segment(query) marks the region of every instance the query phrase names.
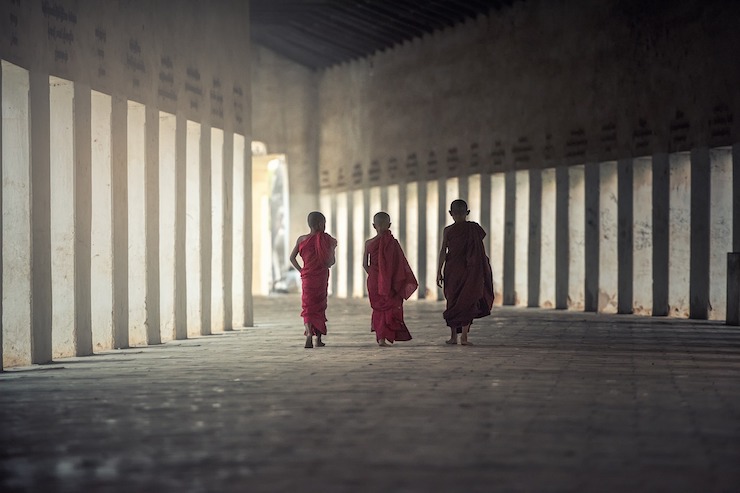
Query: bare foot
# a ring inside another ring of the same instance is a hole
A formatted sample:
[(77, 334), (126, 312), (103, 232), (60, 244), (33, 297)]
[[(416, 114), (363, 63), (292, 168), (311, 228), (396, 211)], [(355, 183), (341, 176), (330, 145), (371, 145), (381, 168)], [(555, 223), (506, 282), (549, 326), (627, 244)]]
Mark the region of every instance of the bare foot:
[(445, 341), (446, 344), (454, 345), (457, 344), (457, 340), (455, 339), (450, 339)]
[(382, 347), (389, 347), (389, 345), (387, 344), (385, 339), (381, 339), (383, 340), (378, 341), (378, 345)]
[(324, 347), (326, 344), (319, 338), (317, 338), (316, 345), (318, 347)]
[(309, 335), (306, 339), (305, 348), (313, 348), (312, 338), (313, 337)]
[(461, 345), (471, 346), (474, 345), (473, 343), (466, 340), (461, 340)]

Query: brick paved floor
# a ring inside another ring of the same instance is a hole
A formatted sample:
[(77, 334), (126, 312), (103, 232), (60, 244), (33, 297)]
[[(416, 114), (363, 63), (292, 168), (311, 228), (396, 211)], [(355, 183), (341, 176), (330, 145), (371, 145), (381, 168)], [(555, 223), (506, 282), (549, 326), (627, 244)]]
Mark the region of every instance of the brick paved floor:
[(327, 347), (304, 350), (297, 296), (256, 299), (257, 327), (202, 338), (66, 360), (48, 366), (12, 370), (0, 375), (0, 492), (226, 492), (295, 491), (335, 492), (478, 491), (709, 492), (740, 491), (740, 330), (716, 323), (506, 308), (475, 325), (471, 337), (476, 347), (446, 346), (439, 302), (408, 302), (407, 319), (415, 340), (378, 349), (369, 330), (369, 308), (365, 300), (330, 300)]

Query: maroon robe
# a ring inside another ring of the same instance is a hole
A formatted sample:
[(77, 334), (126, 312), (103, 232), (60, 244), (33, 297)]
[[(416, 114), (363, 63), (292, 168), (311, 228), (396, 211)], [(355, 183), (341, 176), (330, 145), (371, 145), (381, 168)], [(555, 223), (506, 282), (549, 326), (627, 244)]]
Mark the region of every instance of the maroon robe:
[(301, 315), (311, 331), (310, 335), (327, 334), (325, 313), (327, 306), (327, 294), (329, 274), (329, 262), (337, 243), (336, 239), (324, 232), (318, 232), (310, 235), (299, 244), (298, 250), (303, 262), (303, 266), (301, 270), (302, 288), (302, 310)]
[(477, 223), (467, 221), (452, 224), (446, 228), (447, 242), (447, 249), (444, 267), (444, 292), (447, 303), (447, 308), (443, 314), (448, 326), (461, 332), (462, 327), (471, 324), (474, 319), (490, 315), (494, 296), (493, 291), (492, 272), (489, 259), (486, 254), (483, 243), (486, 233)]
[(418, 283), (398, 242), (393, 236), (389, 230), (371, 239), (367, 244), (367, 252), (370, 258), (367, 286), (369, 298), (372, 309), (371, 330), (376, 332), (377, 341), (384, 339), (390, 342), (411, 340), (411, 336), (403, 319), (403, 301), (409, 298), (418, 287)]

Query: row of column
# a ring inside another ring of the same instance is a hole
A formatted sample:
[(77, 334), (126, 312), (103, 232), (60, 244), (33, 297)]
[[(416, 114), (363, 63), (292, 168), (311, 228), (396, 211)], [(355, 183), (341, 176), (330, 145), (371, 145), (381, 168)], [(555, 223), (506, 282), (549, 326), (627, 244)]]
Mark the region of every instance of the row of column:
[(88, 354), (106, 349), (152, 344), (251, 325), (251, 158), (244, 135), (187, 120), (184, 116), (161, 112), (157, 108), (91, 90), (88, 86), (23, 69), (2, 61), (2, 121), (2, 326), (0, 344), (4, 367), (47, 362), (54, 358)]
[(373, 234), (370, 224), (374, 213), (383, 209), (391, 214), (392, 230), (401, 242), (420, 283), (418, 298), (442, 300), (442, 294), (435, 284), (438, 251), (442, 228), (451, 222), (448, 212), (449, 203), (458, 197), (467, 200), (471, 210), (470, 220), (478, 222), (489, 232), (487, 246), (493, 269), (497, 303), (509, 305), (724, 320), (727, 301), (727, 252), (740, 251), (740, 145), (734, 148), (696, 149), (689, 153), (659, 154), (649, 157), (555, 168), (528, 170), (405, 183), (322, 195), (321, 209), (327, 212), (331, 231), (338, 237), (338, 261), (331, 280), (332, 292), (341, 297), (364, 296), (364, 274), (361, 267), (362, 244)]

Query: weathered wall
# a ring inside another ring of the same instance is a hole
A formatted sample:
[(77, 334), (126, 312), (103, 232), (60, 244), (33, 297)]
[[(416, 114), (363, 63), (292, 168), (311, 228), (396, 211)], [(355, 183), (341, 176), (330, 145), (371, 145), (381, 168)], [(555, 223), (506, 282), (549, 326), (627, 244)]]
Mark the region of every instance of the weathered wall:
[(734, 2), (692, 0), (673, 2), (656, 2), (571, 0), (567, 1), (526, 0), (497, 13), (416, 40), (363, 60), (338, 66), (323, 73), (320, 85), (322, 186), (351, 186), (368, 178), (374, 182), (391, 160), (424, 168), (427, 161), (438, 160), (438, 173), (460, 174), (477, 165), (492, 171), (608, 160), (709, 146), (728, 145), (740, 140), (740, 126), (732, 116), (740, 111), (740, 66), (731, 62), (740, 40), (736, 22), (740, 15), (740, 5)]
[[(247, 285), (251, 231), (245, 227), (242, 244), (232, 251), (232, 167), (250, 166), (244, 151), (232, 148), (235, 141), (251, 141), (249, 2), (238, 0), (203, 2), (197, 0), (100, 2), (89, 0), (1, 0), (0, 5), (0, 57), (3, 75), (3, 128), (26, 128), (20, 140), (3, 131), (3, 175), (22, 177), (21, 192), (3, 182), (3, 225), (24, 235), (30, 231), (30, 265), (3, 254), (4, 271), (31, 281), (13, 298), (4, 295), (3, 338), (12, 342), (2, 347), (5, 364), (43, 363), (57, 356), (89, 354), (93, 349), (155, 343), (185, 334), (185, 202), (198, 202), (200, 238), (199, 264), (203, 272), (198, 285), (186, 287), (201, 299), (199, 327), (208, 334), (212, 320), (225, 330), (231, 327), (232, 282)], [(185, 189), (186, 121), (202, 126), (196, 193), (188, 195)], [(160, 139), (160, 110), (174, 120), (176, 139)], [(244, 319), (235, 322), (238, 327), (251, 321), (251, 294), (241, 289)], [(176, 237), (167, 255), (160, 259), (160, 236)], [(169, 288), (166, 311), (176, 311), (160, 318), (160, 292)], [(233, 255), (239, 256), (244, 269), (231, 278)], [(103, 273), (91, 259), (92, 252), (106, 256)], [(171, 262), (168, 278), (162, 283), (159, 262)], [(174, 216), (161, 221), (160, 199)], [(17, 203), (30, 213), (30, 218), (11, 207)], [(244, 178), (243, 194), (249, 194), (248, 176)], [(112, 291), (95, 289), (103, 281)], [(4, 285), (16, 278), (4, 273)], [(211, 145), (211, 132), (222, 137)], [(233, 163), (234, 154), (241, 156), (242, 162)], [(5, 247), (14, 238), (4, 235)], [(98, 237), (108, 234), (110, 243)], [(101, 329), (90, 328), (93, 320)]]
[(318, 116), (318, 74), (263, 47), (255, 45), (252, 50), (252, 99), (253, 103), (252, 122), (254, 139), (265, 143), (269, 154), (285, 153), (288, 166), (291, 216), (290, 221), (290, 238), (294, 239), (307, 230), (306, 219), (308, 212), (319, 208), (318, 165), (318, 132), (320, 124)]

